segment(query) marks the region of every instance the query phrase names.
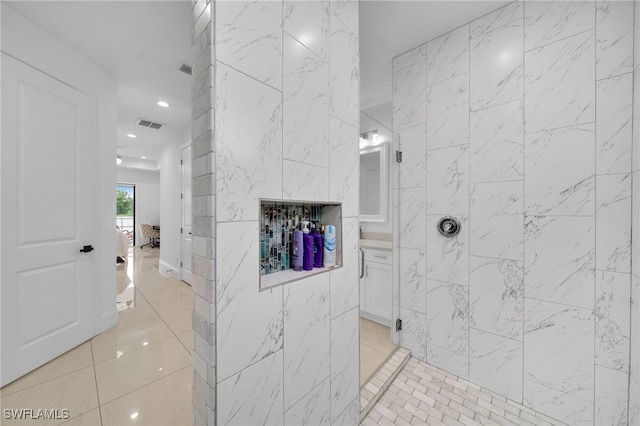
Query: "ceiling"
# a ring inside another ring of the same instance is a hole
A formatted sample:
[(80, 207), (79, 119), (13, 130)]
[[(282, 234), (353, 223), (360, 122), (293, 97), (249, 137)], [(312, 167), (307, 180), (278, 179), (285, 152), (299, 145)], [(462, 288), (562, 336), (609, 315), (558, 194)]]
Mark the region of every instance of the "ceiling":
[[(191, 77), (177, 70), (182, 63), (191, 64), (191, 1), (14, 1), (4, 2), (20, 14), (93, 62), (117, 80), (118, 123), (117, 132), (118, 153), (124, 158), (122, 166), (158, 170), (161, 152), (169, 144), (179, 145), (188, 141), (190, 132), (191, 110)], [(134, 124), (139, 117), (167, 125), (158, 131)], [(158, 100), (166, 100), (171, 106), (165, 109), (157, 105)], [(127, 138), (129, 132), (137, 135), (135, 139)]]
[[(468, 22), (507, 4), (512, 1), (433, 1), (429, 0), (417, 1), (384, 1), (370, 0), (360, 2), (360, 53), (361, 75), (361, 109), (365, 110), (391, 102), (392, 68), (392, 58)], [(391, 110), (389, 105), (389, 115)]]
[[(11, 8), (90, 60), (115, 78), (117, 83), (118, 121), (117, 136), (118, 152), (123, 158), (122, 166), (157, 170), (162, 152), (169, 144), (179, 145), (188, 141), (190, 134), (191, 108), (191, 77), (177, 70), (182, 63), (191, 64), (191, 0), (176, 1), (5, 1)], [(467, 22), (496, 9), (510, 1), (390, 1), (364, 0), (360, 5), (361, 105), (377, 120), (388, 126), (391, 112), (391, 59), (396, 56)], [(167, 124), (161, 131), (136, 126), (135, 121), (140, 118)], [(171, 103), (171, 108), (161, 108), (156, 103), (159, 99)], [(129, 132), (137, 135), (135, 139), (127, 138)]]

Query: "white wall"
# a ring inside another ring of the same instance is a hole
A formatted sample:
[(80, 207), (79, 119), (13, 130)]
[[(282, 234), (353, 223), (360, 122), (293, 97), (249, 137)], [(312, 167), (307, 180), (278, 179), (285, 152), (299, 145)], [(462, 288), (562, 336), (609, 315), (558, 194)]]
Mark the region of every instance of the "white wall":
[(136, 246), (140, 246), (149, 242), (148, 239), (142, 237), (139, 226), (142, 223), (154, 225), (160, 225), (160, 172), (137, 169), (118, 167), (117, 172), (117, 180), (118, 184), (135, 184), (135, 218)]
[(180, 166), (181, 152), (181, 146), (168, 146), (163, 152), (160, 162), (160, 197), (159, 201), (160, 209), (160, 222), (161, 234), (160, 257), (159, 266), (162, 271), (170, 271), (174, 275), (179, 276), (180, 266), (181, 241), (180, 237), (181, 215), (181, 204), (180, 200), (181, 186), (181, 170)]
[(96, 260), (94, 301), (95, 299), (94, 332), (96, 334), (118, 322), (115, 304), (115, 270), (114, 265), (115, 241), (113, 237), (113, 228), (115, 213), (115, 193), (114, 188), (116, 180), (115, 160), (116, 152), (116, 88), (115, 81), (98, 67), (23, 18), (2, 3), (2, 51), (46, 72), (53, 77), (70, 84), (93, 97), (96, 103), (98, 116), (97, 151), (94, 165), (96, 190), (95, 194), (96, 238), (94, 256)]

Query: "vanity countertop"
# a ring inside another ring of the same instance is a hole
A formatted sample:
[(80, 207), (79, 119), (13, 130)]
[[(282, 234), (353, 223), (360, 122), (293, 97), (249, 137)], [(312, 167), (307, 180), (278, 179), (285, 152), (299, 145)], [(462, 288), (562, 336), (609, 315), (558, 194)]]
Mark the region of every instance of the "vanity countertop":
[(386, 250), (391, 251), (392, 249), (392, 242), (388, 241), (368, 239), (360, 239), (360, 248), (366, 248)]

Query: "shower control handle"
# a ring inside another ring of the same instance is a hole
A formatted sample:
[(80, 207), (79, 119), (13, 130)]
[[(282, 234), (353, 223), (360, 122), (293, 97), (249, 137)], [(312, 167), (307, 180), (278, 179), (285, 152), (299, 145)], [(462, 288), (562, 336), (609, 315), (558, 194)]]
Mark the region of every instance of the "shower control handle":
[(437, 227), (440, 234), (446, 237), (451, 238), (457, 235), (460, 231), (461, 227), (461, 223), (459, 219), (451, 216), (445, 216), (440, 219), (437, 224)]

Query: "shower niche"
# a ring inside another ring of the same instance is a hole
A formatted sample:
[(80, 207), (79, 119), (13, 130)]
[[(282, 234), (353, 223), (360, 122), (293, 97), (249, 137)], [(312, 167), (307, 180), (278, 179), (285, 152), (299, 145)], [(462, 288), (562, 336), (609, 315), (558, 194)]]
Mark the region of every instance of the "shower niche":
[[(300, 280), (317, 274), (324, 273), (342, 267), (342, 204), (335, 202), (325, 202), (260, 199), (259, 252), (260, 290)], [(330, 225), (335, 228), (335, 245), (332, 256)], [(325, 240), (329, 236), (328, 252), (329, 256), (325, 257)], [(312, 237), (314, 245), (305, 244), (309, 239), (308, 235)], [(317, 250), (322, 251), (322, 260), (318, 258)], [(298, 241), (301, 237), (303, 240), (301, 251)], [(335, 263), (330, 262), (335, 254)], [(307, 263), (312, 258), (312, 267)], [(303, 269), (298, 271), (302, 263)]]

